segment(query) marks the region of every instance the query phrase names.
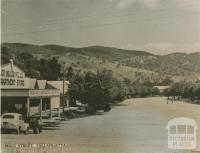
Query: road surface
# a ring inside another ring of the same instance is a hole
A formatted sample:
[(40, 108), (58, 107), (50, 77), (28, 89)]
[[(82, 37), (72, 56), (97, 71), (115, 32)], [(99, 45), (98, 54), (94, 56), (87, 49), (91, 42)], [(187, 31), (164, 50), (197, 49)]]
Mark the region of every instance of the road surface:
[[(166, 104), (166, 98), (158, 97), (153, 98), (139, 98), (126, 100), (113, 107), (110, 112), (104, 113), (99, 112), (97, 115), (78, 118), (62, 122), (56, 127), (54, 127), (44, 130), (42, 134), (14, 135), (16, 134), (2, 134), (2, 152), (11, 153), (31, 153), (35, 152), (46, 153), (54, 153), (52, 152), (61, 153), (135, 153), (161, 153), (182, 152), (186, 153), (191, 152), (200, 152), (200, 131), (197, 135), (197, 143), (198, 147), (192, 151), (176, 150), (170, 150), (167, 146), (167, 132), (166, 125), (169, 120), (176, 117), (186, 117), (193, 118), (197, 123), (200, 128), (200, 105), (196, 105), (182, 102), (176, 102), (173, 104)], [(29, 143), (33, 147), (26, 147)], [(24, 145), (23, 147), (18, 145)]]

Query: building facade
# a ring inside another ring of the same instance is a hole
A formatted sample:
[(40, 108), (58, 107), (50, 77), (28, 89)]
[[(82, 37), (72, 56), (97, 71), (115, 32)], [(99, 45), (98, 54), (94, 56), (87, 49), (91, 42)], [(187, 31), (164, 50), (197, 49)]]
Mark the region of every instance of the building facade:
[(51, 116), (51, 110), (60, 107), (60, 90), (57, 89), (51, 85), (47, 83), (47, 80), (39, 80), (25, 77), (25, 73), (12, 62), (4, 65), (1, 65), (1, 114), (7, 112), (14, 112), (23, 114), (25, 116), (29, 116), (38, 114), (42, 119), (42, 112), (48, 110), (50, 111), (50, 118)]

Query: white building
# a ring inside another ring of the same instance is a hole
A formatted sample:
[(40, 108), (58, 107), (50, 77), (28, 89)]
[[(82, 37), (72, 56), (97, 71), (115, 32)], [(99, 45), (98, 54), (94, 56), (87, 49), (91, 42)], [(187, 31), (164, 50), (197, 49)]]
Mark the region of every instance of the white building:
[[(60, 91), (61, 103), (62, 107), (63, 105), (69, 107), (69, 102), (67, 93), (69, 88), (70, 83), (68, 82), (70, 81), (47, 81), (47, 83)], [(65, 96), (65, 98), (62, 97)], [(64, 91), (64, 95), (63, 93)]]
[(170, 88), (172, 86), (154, 86), (154, 88), (158, 88), (161, 94), (162, 93), (165, 91), (165, 90)]
[[(17, 112), (22, 114), (26, 116), (32, 115), (36, 113), (41, 115), (43, 110), (50, 109), (50, 113), (53, 108), (59, 108), (60, 106), (60, 90), (56, 88), (49, 84), (48, 84), (47, 80), (39, 80), (25, 77), (25, 73), (19, 68), (11, 62), (12, 63), (4, 64), (6, 65), (1, 65), (1, 113), (10, 112)], [(51, 117), (51, 113), (50, 114)]]

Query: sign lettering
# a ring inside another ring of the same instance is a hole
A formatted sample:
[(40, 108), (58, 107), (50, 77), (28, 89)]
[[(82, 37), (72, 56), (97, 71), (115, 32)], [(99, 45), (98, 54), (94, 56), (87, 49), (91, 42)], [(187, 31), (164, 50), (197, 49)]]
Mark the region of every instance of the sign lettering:
[(30, 90), (29, 92), (30, 96), (42, 96), (55, 95), (60, 95), (60, 94), (59, 90)]
[(9, 70), (1, 69), (1, 76), (6, 77), (4, 76), (9, 77), (22, 78), (24, 78), (24, 76), (22, 72), (20, 72)]
[(11, 78), (1, 78), (1, 85), (4, 86), (11, 86), (24, 87), (25, 85), (24, 80), (15, 79)]

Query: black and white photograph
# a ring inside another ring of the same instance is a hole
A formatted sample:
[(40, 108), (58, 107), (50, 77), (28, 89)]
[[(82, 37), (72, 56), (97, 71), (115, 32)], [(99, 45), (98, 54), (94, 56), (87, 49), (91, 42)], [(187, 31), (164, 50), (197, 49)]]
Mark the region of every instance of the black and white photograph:
[(200, 153), (200, 0), (1, 0), (1, 31), (1, 68), (0, 73), (1, 81), (0, 85), (1, 107), (0, 121), (1, 125), (1, 153)]

